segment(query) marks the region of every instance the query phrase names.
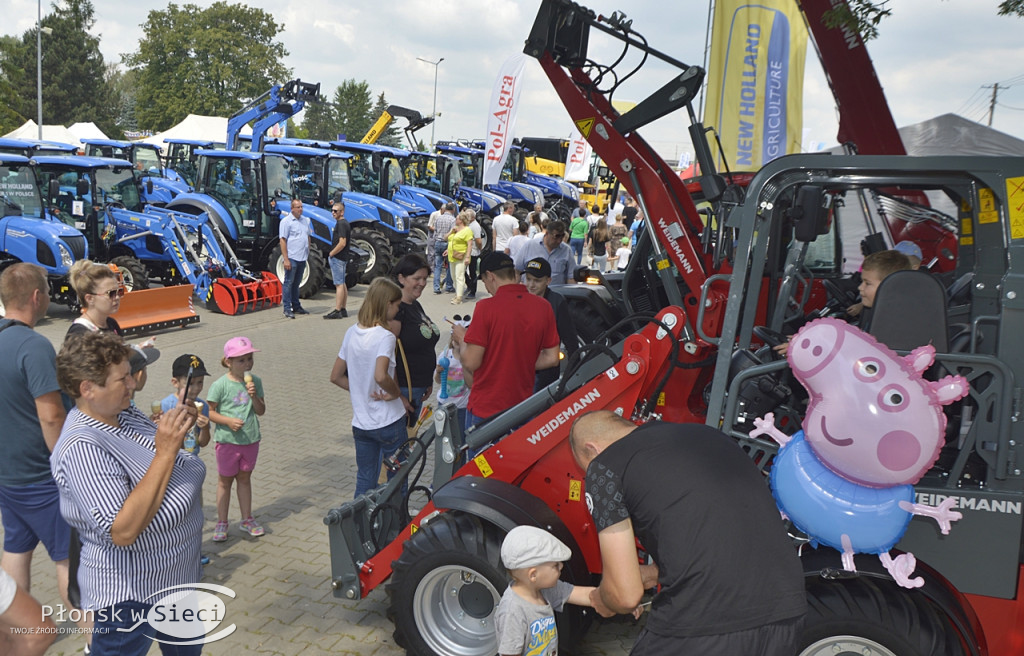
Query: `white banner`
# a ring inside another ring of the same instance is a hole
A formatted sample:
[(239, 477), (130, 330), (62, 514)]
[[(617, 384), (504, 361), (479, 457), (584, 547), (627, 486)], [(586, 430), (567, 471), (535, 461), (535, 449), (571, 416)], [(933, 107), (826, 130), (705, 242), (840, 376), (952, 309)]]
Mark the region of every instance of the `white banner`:
[(517, 114), (521, 77), (527, 58), (525, 54), (520, 53), (510, 57), (504, 62), (497, 78), (490, 103), (489, 110), (483, 167), (483, 181), (485, 185), (497, 183), (514, 137), (514, 127)]
[(588, 141), (583, 137), (578, 128), (574, 126), (570, 137), (564, 173), (564, 180), (569, 181), (588, 181), (590, 177), (590, 165), (592, 154), (592, 148)]

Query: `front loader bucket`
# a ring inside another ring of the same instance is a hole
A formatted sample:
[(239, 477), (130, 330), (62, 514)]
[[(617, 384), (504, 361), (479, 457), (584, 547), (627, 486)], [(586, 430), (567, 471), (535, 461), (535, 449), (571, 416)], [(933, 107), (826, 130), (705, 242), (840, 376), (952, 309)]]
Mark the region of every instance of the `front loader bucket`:
[(246, 282), (233, 278), (219, 278), (214, 281), (211, 290), (213, 303), (207, 306), (224, 314), (232, 315), (254, 311), (279, 305), (282, 299), (282, 287), (280, 281), (274, 274), (262, 271), (260, 279)]
[(112, 315), (126, 334), (131, 334), (177, 326), (183, 326), (200, 321), (200, 317), (196, 314), (193, 304), (193, 284), (180, 285), (132, 291), (122, 296), (118, 312)]

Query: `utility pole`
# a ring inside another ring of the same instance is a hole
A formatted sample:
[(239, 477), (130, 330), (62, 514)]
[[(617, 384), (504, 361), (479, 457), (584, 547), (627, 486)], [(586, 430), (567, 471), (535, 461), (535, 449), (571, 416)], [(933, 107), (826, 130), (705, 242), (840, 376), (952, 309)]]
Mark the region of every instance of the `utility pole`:
[(988, 127), (991, 127), (992, 125), (994, 110), (996, 103), (999, 86), (997, 82), (992, 86), (993, 90), (991, 99), (990, 104), (990, 109), (988, 121)]

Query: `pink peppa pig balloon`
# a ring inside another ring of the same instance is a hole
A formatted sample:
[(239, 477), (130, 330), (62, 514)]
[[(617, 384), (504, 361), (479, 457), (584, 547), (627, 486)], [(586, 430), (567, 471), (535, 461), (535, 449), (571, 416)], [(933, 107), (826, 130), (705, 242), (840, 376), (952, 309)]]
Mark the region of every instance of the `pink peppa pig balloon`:
[(913, 503), (913, 486), (936, 460), (943, 443), (946, 420), (941, 407), (966, 395), (969, 389), (966, 379), (953, 375), (936, 382), (926, 381), (921, 375), (934, 361), (934, 347), (924, 346), (902, 357), (859, 330), (837, 319), (821, 319), (806, 324), (792, 339), (786, 356), (795, 375), (811, 395), (802, 430), (790, 438), (775, 428), (772, 415), (756, 420), (751, 436), (769, 435), (783, 446), (772, 465), (771, 486), (779, 507), (815, 544), (820, 542), (842, 551), (844, 567), (853, 571), (853, 552), (877, 553), (898, 583), (912, 588), (924, 583), (920, 578), (910, 579), (915, 564), (911, 553), (892, 559), (887, 553), (903, 535), (913, 513), (935, 517), (944, 534), (961, 514), (952, 510), (952, 498), (935, 508)]

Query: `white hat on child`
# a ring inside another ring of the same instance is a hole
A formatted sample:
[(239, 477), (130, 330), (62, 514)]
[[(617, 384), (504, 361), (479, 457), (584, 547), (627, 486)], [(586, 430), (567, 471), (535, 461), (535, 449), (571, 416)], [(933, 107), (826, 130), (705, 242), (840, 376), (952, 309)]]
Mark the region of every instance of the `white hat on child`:
[(533, 567), (550, 562), (560, 562), (569, 560), (572, 554), (570, 549), (562, 542), (545, 530), (532, 526), (519, 526), (512, 529), (505, 538), (501, 547), (501, 559), (507, 569), (520, 569)]

